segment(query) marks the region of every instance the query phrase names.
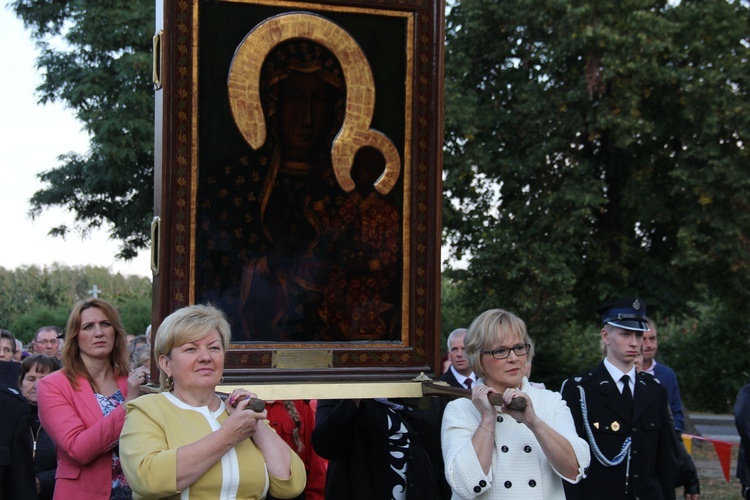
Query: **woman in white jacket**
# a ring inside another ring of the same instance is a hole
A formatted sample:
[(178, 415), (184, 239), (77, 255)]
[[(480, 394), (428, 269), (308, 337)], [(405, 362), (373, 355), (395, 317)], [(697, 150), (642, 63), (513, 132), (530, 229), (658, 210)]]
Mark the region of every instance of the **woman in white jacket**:
[[(530, 347), (524, 322), (513, 314), (498, 308), (483, 313), (473, 321), (464, 340), (466, 354), (475, 373), (480, 377), (472, 390), (472, 398), (455, 400), (447, 405), (442, 424), (442, 445), (446, 478), (453, 491), (453, 498), (472, 498), (565, 499), (562, 480), (576, 483), (583, 478), (590, 462), (590, 451), (586, 441), (578, 437), (569, 409), (558, 393), (532, 387), (523, 373)], [(516, 398), (526, 399), (524, 410), (513, 410), (506, 405)], [(487, 397), (490, 393), (500, 394), (505, 403), (501, 406), (494, 406)]]

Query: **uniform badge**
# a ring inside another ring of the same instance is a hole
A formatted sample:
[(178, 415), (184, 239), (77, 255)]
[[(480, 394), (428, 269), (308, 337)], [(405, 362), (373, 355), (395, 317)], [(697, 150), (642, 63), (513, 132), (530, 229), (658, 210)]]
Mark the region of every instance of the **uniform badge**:
[(618, 421), (614, 421), (611, 425), (611, 429), (616, 432), (619, 431), (620, 427), (620, 425)]
[(580, 382), (582, 379), (582, 377), (576, 377), (574, 378), (575, 382)]
[(641, 306), (640, 301), (636, 298), (633, 304), (633, 309), (637, 310), (636, 311), (640, 310)]
[(599, 428), (599, 422), (594, 422), (593, 425), (598, 431)]

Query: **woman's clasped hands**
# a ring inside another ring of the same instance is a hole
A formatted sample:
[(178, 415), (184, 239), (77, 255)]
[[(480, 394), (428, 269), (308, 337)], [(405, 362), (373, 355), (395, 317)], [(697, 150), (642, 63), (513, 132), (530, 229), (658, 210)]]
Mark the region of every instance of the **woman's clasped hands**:
[[(531, 399), (526, 393), (516, 388), (507, 388), (501, 393), (492, 387), (478, 384), (472, 389), (472, 401), (481, 414), (495, 414), (496, 408), (490, 400), (490, 394), (500, 394), (503, 403), (501, 408), (502, 412), (506, 413), (518, 421), (529, 425), (536, 417)], [(516, 398), (521, 398), (526, 400), (525, 409), (517, 410), (508, 405)]]
[(226, 400), (226, 406), (229, 417), (222, 425), (222, 429), (225, 429), (237, 438), (235, 442), (239, 442), (249, 438), (252, 438), (257, 430), (259, 422), (267, 419), (267, 411), (256, 412), (249, 406), (251, 398), (257, 398), (256, 394), (244, 389), (235, 389)]

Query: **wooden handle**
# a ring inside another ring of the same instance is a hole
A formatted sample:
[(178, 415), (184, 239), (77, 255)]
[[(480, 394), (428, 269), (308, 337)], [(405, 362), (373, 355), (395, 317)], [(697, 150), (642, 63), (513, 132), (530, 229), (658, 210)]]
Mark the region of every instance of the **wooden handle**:
[(252, 410), (256, 412), (260, 412), (264, 411), (266, 404), (264, 400), (256, 398), (249, 398), (249, 402), (245, 409), (248, 410)]
[[(472, 394), (470, 389), (454, 387), (442, 383), (428, 382), (423, 382), (423, 395), (433, 395), (446, 396), (455, 398), (460, 397), (471, 398)], [(527, 402), (525, 398), (518, 397), (513, 399), (507, 407), (518, 411), (525, 409)], [(488, 396), (489, 402), (496, 406), (502, 406), (504, 402), (501, 395), (496, 393), (490, 393)]]
[(509, 404), (508, 403), (507, 407), (514, 410), (518, 410), (520, 411), (525, 409), (527, 405), (527, 403), (526, 399), (521, 397), (516, 397), (518, 398), (513, 398)]
[[(252, 410), (256, 412), (260, 412), (264, 411), (266, 404), (264, 400), (256, 398), (248, 398), (249, 402), (245, 409), (248, 410)], [(222, 400), (226, 401), (229, 395), (229, 394), (221, 392), (216, 393)]]

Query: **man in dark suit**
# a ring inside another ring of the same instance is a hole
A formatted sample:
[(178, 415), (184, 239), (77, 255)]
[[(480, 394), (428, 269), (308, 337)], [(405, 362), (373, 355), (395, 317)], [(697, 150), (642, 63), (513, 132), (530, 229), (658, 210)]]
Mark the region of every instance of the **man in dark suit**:
[(675, 499), (675, 494), (669, 434), (671, 430), (666, 390), (650, 375), (644, 372), (636, 373), (633, 363), (642, 346), (643, 332), (647, 330), (646, 305), (639, 297), (632, 297), (601, 307), (598, 311), (602, 320), (601, 338), (607, 350), (606, 358), (595, 368), (570, 378), (563, 384), (562, 395), (570, 409), (579, 435), (588, 441), (593, 455), (586, 479), (575, 485), (564, 484), (568, 499)]
[(15, 390), (0, 384), (0, 438), (0, 499), (37, 499), (37, 494), (33, 458), (33, 447), (29, 424), (30, 407), (26, 400)]
[[(464, 340), (468, 330), (462, 327), (451, 331), (447, 340), (449, 367), (440, 377), (441, 381), (445, 382), (452, 387), (470, 389), (476, 380), (476, 377), (472, 370), (468, 360), (465, 355)], [(452, 494), (444, 474), (444, 466), (440, 444), (440, 428), (444, 411), (451, 398), (447, 397), (437, 397), (433, 403), (433, 407), (437, 413), (437, 435), (435, 440), (438, 444), (437, 453), (433, 454), (433, 464), (436, 473), (440, 498), (446, 500), (451, 498)]]
[[(669, 367), (656, 361), (655, 357), (658, 350), (658, 343), (656, 322), (651, 318), (647, 318), (647, 325), (649, 330), (643, 333), (643, 345), (642, 350), (643, 356), (641, 369), (647, 373), (651, 374), (667, 391), (669, 406), (673, 417), (675, 430), (680, 437), (684, 430), (684, 415), (682, 407), (679, 387), (675, 372)], [(684, 488), (684, 500), (698, 500), (700, 496), (700, 482), (691, 457), (687, 454), (685, 458), (691, 465), (686, 470), (690, 472), (681, 484)]]
[(655, 358), (658, 348), (657, 330), (655, 322), (650, 317), (647, 321), (648, 331), (644, 332), (643, 337), (643, 355), (642, 370), (652, 375), (664, 386), (667, 391), (670, 407), (675, 423), (675, 429), (681, 433), (684, 431), (684, 416), (681, 401), (679, 387), (675, 373), (672, 369), (665, 365), (656, 361)]
[(468, 360), (465, 356), (464, 341), (467, 331), (465, 328), (459, 328), (452, 331), (447, 339), (448, 357), (450, 364), (449, 368), (440, 376), (440, 380), (445, 382), (453, 387), (470, 388), (476, 380)]
[(736, 476), (741, 482), (742, 499), (750, 500), (750, 384), (747, 384), (740, 389), (737, 397), (734, 408), (735, 423), (741, 440), (737, 462), (737, 467)]

